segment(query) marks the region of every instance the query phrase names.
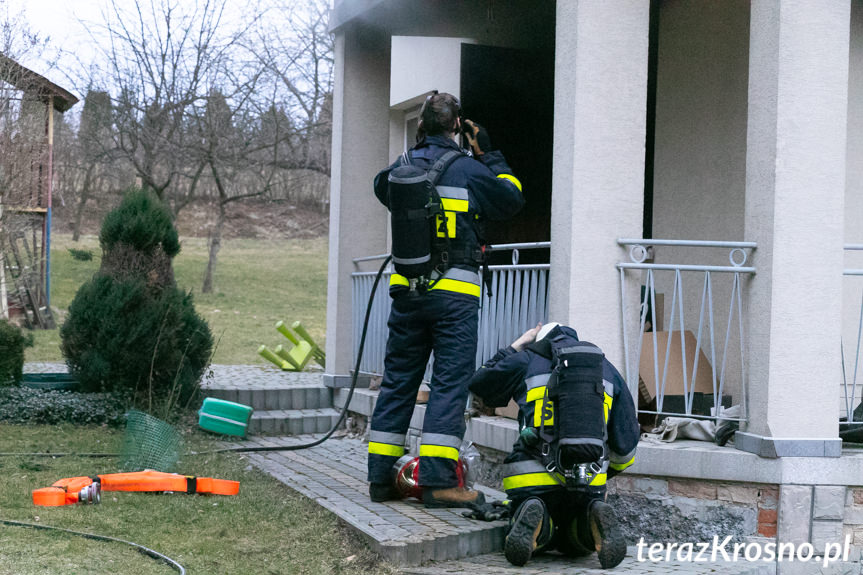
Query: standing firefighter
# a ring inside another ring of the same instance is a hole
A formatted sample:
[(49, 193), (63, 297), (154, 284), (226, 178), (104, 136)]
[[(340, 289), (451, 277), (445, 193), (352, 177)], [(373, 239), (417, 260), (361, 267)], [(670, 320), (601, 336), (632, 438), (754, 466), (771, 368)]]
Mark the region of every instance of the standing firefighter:
[(605, 501), (606, 480), (632, 464), (640, 433), (632, 398), (621, 376), (595, 345), (579, 341), (574, 329), (554, 323), (527, 331), (510, 346), (501, 350), (475, 373), (470, 384), (470, 390), (481, 397), (487, 406), (505, 406), (512, 397), (519, 405), (520, 436), (504, 463), (504, 484), (513, 512), (504, 548), (506, 557), (513, 565), (524, 565), (535, 552), (555, 547), (572, 556), (581, 556), (597, 551), (603, 569), (619, 565), (625, 556), (626, 546), (613, 510)]
[[(436, 92), (427, 98), (420, 113), (417, 144), (374, 178), (374, 194), (391, 212), (393, 240), (392, 251), (395, 270), (389, 283), (392, 300), (383, 382), (371, 423), (368, 466), (371, 500), (380, 502), (401, 497), (393, 485), (393, 467), (405, 450), (406, 434), (430, 352), (434, 351), (434, 370), (421, 438), (419, 479), (427, 507), (462, 507), (483, 502), (481, 493), (460, 487), (456, 471), (459, 449), (465, 429), (464, 416), (470, 376), (475, 369), (479, 302), (482, 284), (479, 269), (484, 257), (481, 227), (483, 220), (504, 220), (514, 215), (523, 205), (520, 182), (514, 177), (501, 152), (492, 150), (487, 132), (480, 125), (460, 118), (460, 103), (453, 95)], [(465, 154), (453, 139), (461, 131), (467, 136), (474, 157)]]

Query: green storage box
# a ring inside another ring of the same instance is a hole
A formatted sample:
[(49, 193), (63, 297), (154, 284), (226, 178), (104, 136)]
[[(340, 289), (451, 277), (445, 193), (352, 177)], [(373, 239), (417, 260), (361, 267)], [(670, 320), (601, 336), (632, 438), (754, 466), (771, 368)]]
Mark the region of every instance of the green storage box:
[(249, 421), (254, 410), (250, 406), (211, 397), (205, 399), (199, 413), (199, 426), (206, 430), (223, 434), (245, 437)]
[(21, 382), (22, 386), (30, 388), (46, 390), (74, 390), (78, 388), (79, 384), (74, 375), (67, 373), (24, 373)]

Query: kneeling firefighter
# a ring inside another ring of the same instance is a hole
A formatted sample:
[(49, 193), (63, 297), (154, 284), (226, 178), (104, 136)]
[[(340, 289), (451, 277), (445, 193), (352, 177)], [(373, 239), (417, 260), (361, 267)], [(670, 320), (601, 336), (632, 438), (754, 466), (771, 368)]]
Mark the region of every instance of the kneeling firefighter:
[[(514, 215), (524, 204), (519, 181), (514, 177), (501, 152), (492, 150), (488, 134), (481, 126), (460, 117), (460, 103), (453, 95), (435, 92), (427, 98), (420, 112), (417, 144), (375, 177), (374, 194), (391, 212), (393, 272), (390, 283), (391, 309), (383, 381), (372, 419), (368, 451), (368, 477), (372, 502), (401, 498), (392, 481), (392, 468), (405, 451), (406, 436), (417, 395), (430, 353), (434, 352), (434, 369), (419, 451), (419, 480), (425, 505), (431, 507), (462, 507), (482, 503), (482, 494), (459, 485), (456, 467), (465, 427), (464, 417), (470, 376), (475, 369), (479, 304), (482, 283), (479, 269), (484, 260), (482, 220), (504, 220)], [(466, 135), (472, 151), (465, 151), (452, 139), (461, 132)]]
[(632, 398), (621, 376), (596, 345), (578, 340), (575, 330), (556, 323), (550, 323), (527, 331), (510, 346), (501, 350), (474, 374), (469, 388), (491, 407), (505, 406), (512, 397), (519, 405), (520, 435), (504, 462), (504, 486), (513, 511), (504, 549), (507, 560), (514, 565), (524, 565), (535, 552), (556, 548), (571, 556), (582, 556), (596, 551), (602, 568), (613, 568), (625, 558), (626, 546), (612, 507), (605, 502), (606, 481), (632, 464), (640, 433)]

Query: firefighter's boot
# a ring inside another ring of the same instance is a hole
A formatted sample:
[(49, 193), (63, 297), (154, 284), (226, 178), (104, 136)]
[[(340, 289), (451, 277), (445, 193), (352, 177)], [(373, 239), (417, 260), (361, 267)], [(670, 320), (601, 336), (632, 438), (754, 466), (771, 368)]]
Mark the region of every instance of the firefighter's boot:
[(387, 483), (376, 483), (372, 482), (369, 486), (369, 494), (372, 502), (383, 502), (402, 499), (402, 495), (394, 485)]
[(512, 564), (518, 566), (524, 566), (537, 549), (545, 545), (551, 537), (550, 521), (547, 517), (546, 508), (542, 500), (535, 497), (531, 497), (523, 502), (516, 511), (511, 521), (509, 531), (505, 538), (504, 553), (507, 560)]
[(426, 508), (470, 508), (477, 505), (481, 505), (485, 503), (484, 495), (481, 492), (463, 487), (452, 487), (448, 488), (430, 487), (423, 488), (423, 501)]
[(607, 569), (617, 566), (624, 558), (626, 554), (626, 543), (619, 525), (613, 507), (603, 501), (597, 500), (591, 503), (588, 512), (589, 523), (592, 539), (602, 568)]

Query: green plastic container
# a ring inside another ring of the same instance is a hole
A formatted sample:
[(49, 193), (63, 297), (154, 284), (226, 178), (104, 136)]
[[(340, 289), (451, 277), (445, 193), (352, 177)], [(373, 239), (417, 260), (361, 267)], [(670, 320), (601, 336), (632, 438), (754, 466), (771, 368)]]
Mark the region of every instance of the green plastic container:
[(22, 375), (21, 385), (25, 387), (46, 390), (73, 390), (78, 388), (79, 383), (72, 374), (66, 373), (26, 373)]
[(199, 426), (203, 429), (217, 433), (245, 437), (249, 421), (253, 411), (252, 407), (237, 403), (211, 397), (205, 399), (201, 408), (198, 412), (199, 416)]

